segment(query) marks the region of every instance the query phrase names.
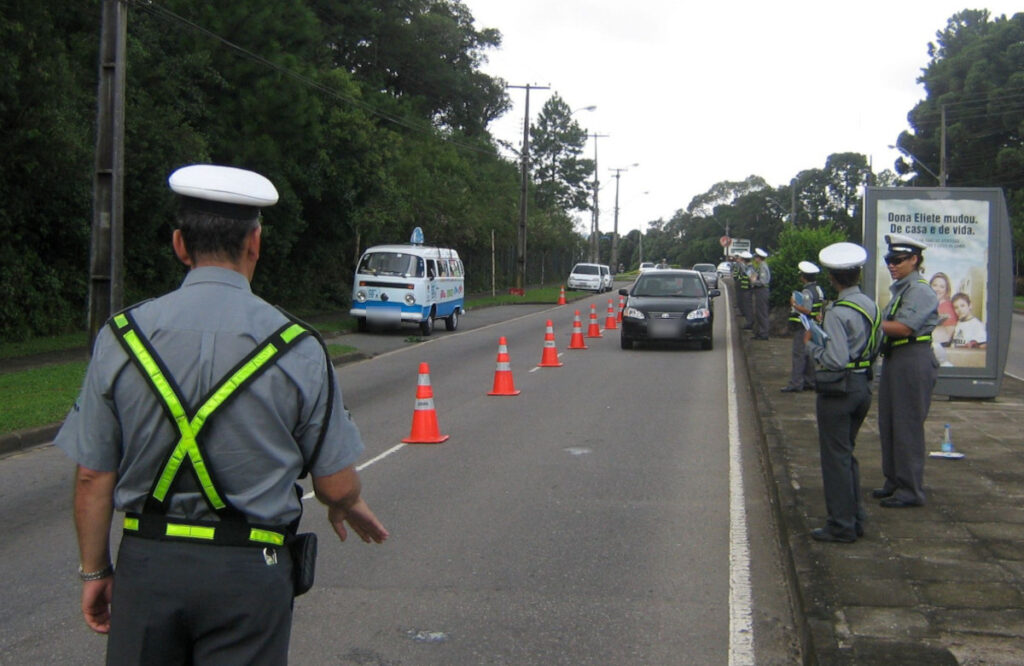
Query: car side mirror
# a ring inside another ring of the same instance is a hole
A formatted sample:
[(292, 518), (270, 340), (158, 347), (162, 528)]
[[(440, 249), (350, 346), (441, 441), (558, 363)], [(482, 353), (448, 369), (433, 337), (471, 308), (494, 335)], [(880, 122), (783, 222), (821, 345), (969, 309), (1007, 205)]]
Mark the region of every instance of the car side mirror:
[(630, 295), (628, 289), (624, 288), (620, 288), (618, 291), (619, 295), (626, 296)]
[(718, 288), (709, 290), (709, 296), (713, 298), (721, 295), (721, 291)]

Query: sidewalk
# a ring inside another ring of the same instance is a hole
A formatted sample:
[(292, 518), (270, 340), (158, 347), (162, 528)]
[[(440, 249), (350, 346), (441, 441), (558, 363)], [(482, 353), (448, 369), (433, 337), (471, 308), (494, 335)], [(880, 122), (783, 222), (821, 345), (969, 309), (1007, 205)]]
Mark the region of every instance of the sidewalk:
[(939, 449), (945, 423), (950, 423), (956, 449), (967, 455), (962, 461), (928, 458), (924, 474), (928, 503), (919, 509), (883, 509), (870, 496), (870, 489), (882, 486), (876, 398), (858, 437), (855, 454), (859, 460), (868, 519), (864, 537), (853, 544), (813, 542), (809, 531), (824, 524), (825, 516), (813, 392), (781, 393), (789, 378), (791, 338), (752, 341), (749, 331), (740, 331), (763, 438), (763, 452), (774, 487), (781, 542), (787, 557), (807, 664), (929, 664), (1024, 664), (1024, 382), (1004, 377), (1000, 394), (995, 400), (955, 400), (935, 395), (925, 429), (930, 451)]

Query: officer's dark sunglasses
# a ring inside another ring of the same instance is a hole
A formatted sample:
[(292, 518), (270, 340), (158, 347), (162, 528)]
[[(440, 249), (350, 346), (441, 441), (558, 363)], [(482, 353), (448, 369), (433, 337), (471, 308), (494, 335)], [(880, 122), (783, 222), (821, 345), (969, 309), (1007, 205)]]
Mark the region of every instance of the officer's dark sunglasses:
[(885, 256), (885, 261), (887, 265), (895, 266), (900, 264), (904, 262), (914, 255), (908, 254), (890, 254)]

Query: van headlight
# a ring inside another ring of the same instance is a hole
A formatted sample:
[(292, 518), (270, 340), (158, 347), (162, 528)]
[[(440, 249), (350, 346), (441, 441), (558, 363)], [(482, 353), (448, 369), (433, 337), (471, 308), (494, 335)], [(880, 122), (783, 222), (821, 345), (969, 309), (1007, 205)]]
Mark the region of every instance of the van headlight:
[(407, 293), (404, 298), (405, 303), (408, 305), (414, 305), (416, 301), (415, 295), (412, 293)]
[(360, 290), (356, 292), (356, 300), (361, 303), (364, 303), (367, 299), (367, 295), (364, 290)]

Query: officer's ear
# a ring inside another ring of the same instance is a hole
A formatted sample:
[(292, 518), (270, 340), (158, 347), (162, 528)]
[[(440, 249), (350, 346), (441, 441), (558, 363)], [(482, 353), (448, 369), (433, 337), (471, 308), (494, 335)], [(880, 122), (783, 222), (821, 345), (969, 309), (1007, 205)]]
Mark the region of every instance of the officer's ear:
[(193, 263), (185, 245), (183, 235), (180, 229), (174, 229), (172, 236), (172, 246), (176, 256), (185, 265), (191, 268)]

